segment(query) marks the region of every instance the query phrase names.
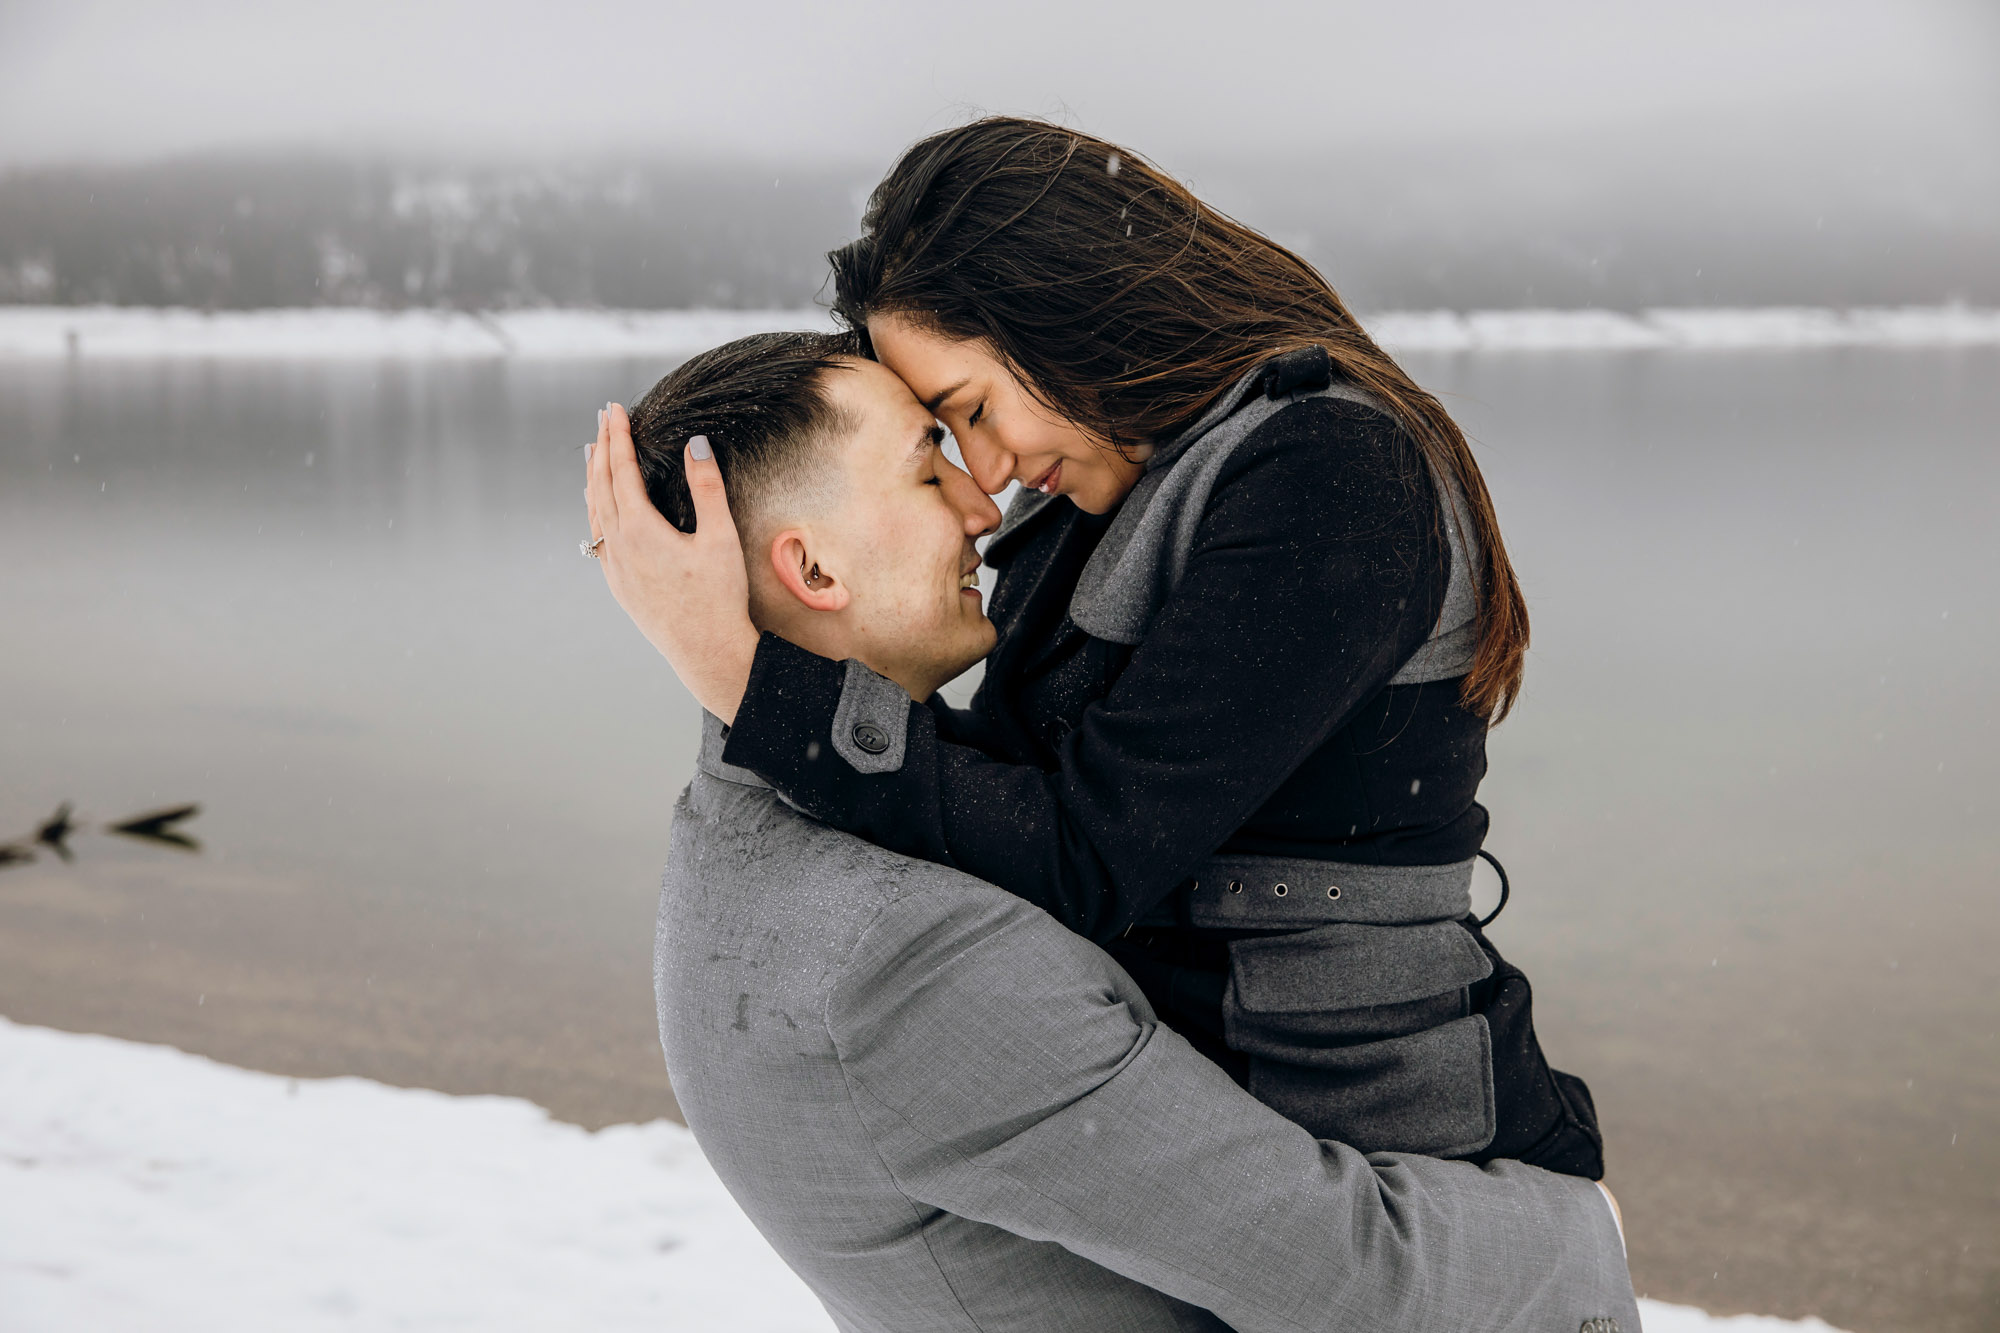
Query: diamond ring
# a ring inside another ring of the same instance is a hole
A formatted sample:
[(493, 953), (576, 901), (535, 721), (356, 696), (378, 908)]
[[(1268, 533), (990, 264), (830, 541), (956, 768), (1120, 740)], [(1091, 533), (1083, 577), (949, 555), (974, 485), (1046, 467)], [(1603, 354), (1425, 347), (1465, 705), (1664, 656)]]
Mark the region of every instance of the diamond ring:
[(579, 541), (579, 550), (583, 556), (594, 559), (601, 559), (599, 548), (605, 539), (602, 535), (594, 541), (586, 540)]

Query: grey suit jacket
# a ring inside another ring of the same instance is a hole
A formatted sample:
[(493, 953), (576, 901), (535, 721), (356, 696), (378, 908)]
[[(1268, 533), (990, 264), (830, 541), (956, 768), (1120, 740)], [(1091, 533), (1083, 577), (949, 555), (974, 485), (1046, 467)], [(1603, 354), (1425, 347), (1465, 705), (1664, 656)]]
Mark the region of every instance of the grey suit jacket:
[(1313, 1330), (1530, 1330), (1575, 1333), (1593, 1318), (1638, 1333), (1637, 1313), (1616, 1225), (1594, 1184), (1508, 1162), (1489, 1166), (1358, 1152), (1311, 1136), (1251, 1097), (1154, 1017), (1138, 988), (1105, 953), (1022, 900), (950, 869), (890, 853), (800, 815), (751, 773), (720, 763), (720, 726), (708, 718), (700, 770), (677, 805), (657, 924), (655, 977), (663, 1051), (686, 1120), (726, 1186), (775, 1248), (850, 1333), (1202, 1330), (1285, 1333)]

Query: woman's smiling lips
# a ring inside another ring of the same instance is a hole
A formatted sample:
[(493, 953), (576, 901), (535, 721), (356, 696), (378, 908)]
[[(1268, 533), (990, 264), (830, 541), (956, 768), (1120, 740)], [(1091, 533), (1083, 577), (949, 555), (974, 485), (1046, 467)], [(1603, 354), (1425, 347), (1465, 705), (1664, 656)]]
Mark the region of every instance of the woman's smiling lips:
[(1059, 459), (1055, 464), (1028, 485), (1028, 489), (1037, 490), (1044, 494), (1054, 494), (1059, 484), (1063, 464)]

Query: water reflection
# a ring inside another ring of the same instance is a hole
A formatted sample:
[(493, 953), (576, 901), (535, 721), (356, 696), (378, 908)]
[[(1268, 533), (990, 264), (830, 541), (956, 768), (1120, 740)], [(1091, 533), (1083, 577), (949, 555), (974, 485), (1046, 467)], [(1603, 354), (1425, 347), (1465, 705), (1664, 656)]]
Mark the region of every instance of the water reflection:
[(89, 793), (81, 820), (161, 807), (198, 789), (203, 857), (178, 859), (107, 839), (71, 867), (50, 858), (9, 870), (0, 899), (0, 1010), (16, 1018), (167, 1041), (245, 1064), (302, 1074), (350, 1072), (461, 1091), (519, 1092), (589, 1124), (672, 1113), (650, 1006), (651, 913), (671, 799), (691, 768), (696, 712), (611, 604), (597, 568), (574, 553), (582, 513), (580, 450), (599, 402), (650, 383), (655, 367), (82, 365), (0, 367), (0, 738), (0, 828), (31, 826), (53, 790)]
[[(2000, 641), (2000, 583), (1989, 540), (2000, 489), (2000, 355), (1848, 350), (1759, 354), (1492, 354), (1409, 358), (1478, 440), (1536, 621), (1526, 701), (1496, 737), (1486, 796), (1515, 893), (1495, 936), (1533, 974), (1548, 1047), (1598, 1089), (1641, 1284), (1655, 1296), (1792, 1314), (1815, 1310), (1851, 1328), (1984, 1327), (2000, 1314), (2000, 1009), (1992, 996), (2000, 723), (1988, 682)], [(598, 402), (642, 390), (664, 366), (121, 365), (0, 366), (0, 827), (34, 828), (52, 791), (89, 792), (109, 810), (152, 809), (199, 790), (206, 856), (169, 859), (139, 845), (11, 869), (0, 897), (0, 1013), (166, 1041), (266, 1068), (524, 1093), (589, 1124), (670, 1111), (649, 1010), (651, 914), (671, 801), (692, 766), (696, 711), (579, 557), (581, 453)]]

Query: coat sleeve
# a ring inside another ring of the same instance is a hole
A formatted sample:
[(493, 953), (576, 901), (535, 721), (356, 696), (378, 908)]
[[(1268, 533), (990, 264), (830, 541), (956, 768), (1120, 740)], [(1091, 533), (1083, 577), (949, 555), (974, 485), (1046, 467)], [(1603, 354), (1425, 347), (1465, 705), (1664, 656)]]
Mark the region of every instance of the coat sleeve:
[(1018, 901), (991, 893), (915, 892), (877, 916), (828, 993), (827, 1020), (854, 1105), (896, 1183), (912, 1200), (1034, 1240), (1057, 1243), (1089, 1261), (1215, 1314), (1241, 1333), (1470, 1328), (1568, 1333), (1599, 1317), (1639, 1327), (1617, 1225), (1596, 1185), (1509, 1161), (1485, 1166), (1387, 1154), (1370, 1157), (1310, 1135), (1252, 1098), (1153, 1016), (1138, 988), (1104, 953)]
[(1161, 617), (1106, 697), (1089, 706), (1061, 744), (1054, 771), (951, 742), (935, 714), (855, 663), (834, 663), (767, 634), (760, 645), (725, 758), (754, 771), (819, 819), (895, 851), (959, 868), (1016, 893), (1089, 938), (1108, 941), (1145, 914), (1249, 819), (1299, 765), (1388, 681), (1427, 636), (1438, 615), (1449, 567), (1429, 476), (1409, 441), (1385, 416), (1354, 404), (1310, 399), (1276, 415), (1241, 445), (1217, 481), (1182, 579)]

